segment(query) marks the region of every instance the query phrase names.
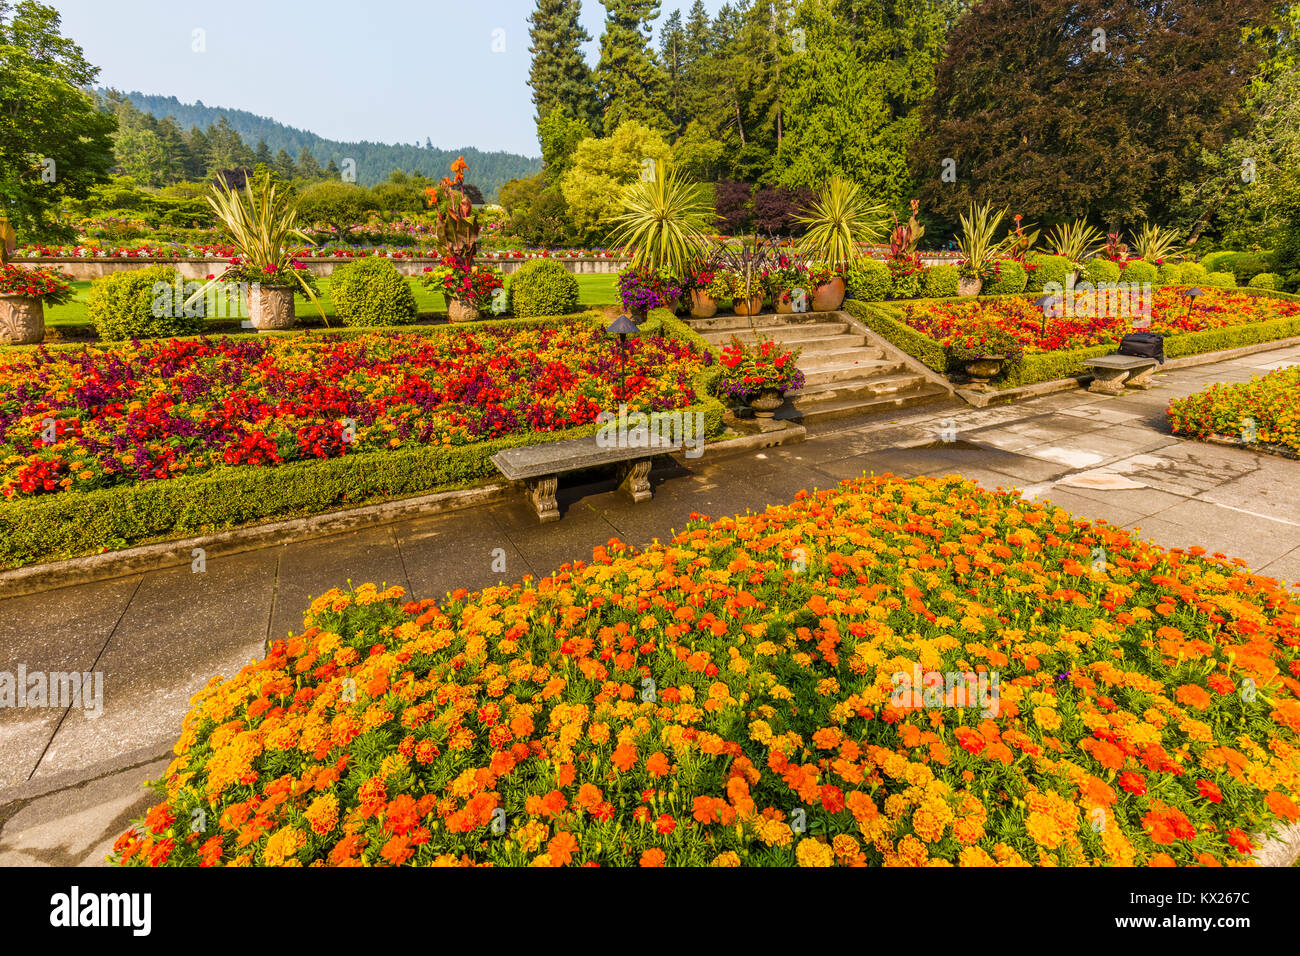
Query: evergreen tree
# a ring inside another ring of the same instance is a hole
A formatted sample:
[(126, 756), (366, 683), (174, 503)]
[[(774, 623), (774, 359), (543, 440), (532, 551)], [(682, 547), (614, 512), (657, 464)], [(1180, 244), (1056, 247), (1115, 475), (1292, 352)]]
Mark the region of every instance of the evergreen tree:
[(285, 148), (281, 148), (276, 154), (272, 166), (273, 172), (283, 181), (290, 181), (297, 176), (298, 172), (293, 159)]
[(299, 177), (311, 181), (320, 180), (324, 174), (317, 160), (308, 148), (304, 146), (300, 151), (297, 161), (297, 170)]
[(571, 116), (580, 119), (594, 130), (598, 122), (599, 114), (591, 72), (583, 56), (580, 45), (592, 39), (579, 20), (580, 0), (537, 0), (536, 8), (529, 18), (531, 44), (529, 51), (532, 57), (529, 81), (538, 125), (558, 104)]
[(192, 126), (186, 136), (187, 148), (186, 179), (199, 180), (207, 178), (209, 149), (209, 139), (204, 130), (197, 126)]
[(208, 145), (207, 160), (207, 169), (210, 174), (220, 170), (253, 166), (253, 153), (224, 114), (207, 132)]
[(265, 139), (260, 138), (254, 153), (254, 163), (266, 165), (268, 168), (273, 164), (273, 156)]
[(606, 13), (604, 32), (601, 37), (600, 58), (595, 73), (596, 88), (601, 102), (603, 128), (607, 137), (625, 121), (633, 120), (661, 130), (668, 130), (672, 125), (663, 109), (663, 78), (654, 61), (650, 47), (651, 24), (659, 15), (659, 0), (602, 0)]
[(329, 162), (325, 168), (324, 173), (324, 178), (336, 180), (340, 179), (341, 171), (332, 155)]
[(689, 56), (680, 10), (674, 10), (665, 21), (660, 37), (659, 61), (663, 68), (665, 91), (665, 108), (672, 125), (673, 136), (677, 136), (684, 130), (687, 118), (685, 110), (684, 79), (686, 69), (684, 61)]

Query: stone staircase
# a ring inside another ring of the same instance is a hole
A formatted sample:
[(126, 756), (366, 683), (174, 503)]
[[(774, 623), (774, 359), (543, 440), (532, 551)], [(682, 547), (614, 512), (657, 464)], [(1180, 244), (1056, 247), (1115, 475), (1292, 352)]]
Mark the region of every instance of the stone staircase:
[(773, 339), (786, 347), (802, 349), (798, 365), (805, 375), (805, 387), (789, 395), (776, 417), (806, 424), (840, 417), (873, 415), (951, 396), (951, 391), (912, 370), (890, 346), (876, 344), (851, 324), (845, 314), (837, 312), (793, 314), (770, 314), (754, 316), (752, 329), (750, 317), (719, 314), (709, 319), (686, 318), (689, 325), (711, 343), (721, 348), (735, 337), (749, 346), (762, 339)]

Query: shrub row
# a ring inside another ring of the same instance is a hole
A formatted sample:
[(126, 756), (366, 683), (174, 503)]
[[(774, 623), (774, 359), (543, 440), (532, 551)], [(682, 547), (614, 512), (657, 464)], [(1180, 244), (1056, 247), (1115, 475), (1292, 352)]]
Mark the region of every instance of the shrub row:
[[(428, 446), (291, 463), (272, 468), (229, 467), (202, 474), (85, 492), (72, 492), (13, 501), (0, 506), (0, 567), (13, 567), (118, 549), (162, 539), (179, 538), (222, 531), (254, 523), (306, 516), (382, 500), (409, 497), (482, 481), (498, 474), (490, 457), (502, 449), (593, 435), (600, 426), (592, 424), (563, 431), (510, 436), (462, 446)], [(710, 393), (719, 371), (717, 365), (701, 370), (695, 381), (697, 403), (682, 410), (683, 414), (703, 413), (706, 436), (720, 434), (725, 406)], [(657, 326), (645, 330), (688, 341), (699, 350), (718, 354), (714, 347), (664, 309), (653, 313)], [(551, 317), (462, 324), (456, 330), (507, 325), (541, 327), (574, 321), (574, 317)], [(346, 338), (366, 334), (364, 329), (333, 332)], [(441, 330), (418, 328), (405, 334), (436, 334)]]

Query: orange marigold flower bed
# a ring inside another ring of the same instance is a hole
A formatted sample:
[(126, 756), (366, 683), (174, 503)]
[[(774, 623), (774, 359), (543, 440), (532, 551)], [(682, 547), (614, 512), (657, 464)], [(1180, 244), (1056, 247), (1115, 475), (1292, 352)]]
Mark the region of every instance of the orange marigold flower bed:
[[(1276, 825), (1300, 819), (1300, 597), (1277, 582), (1193, 550), (1164, 550), (1115, 527), (1076, 519), (1051, 504), (985, 490), (957, 476), (908, 480), (887, 476), (858, 479), (752, 516), (694, 521), (670, 542), (639, 552), (614, 541), (549, 577), (413, 603), (399, 589), (332, 591), (311, 603), (303, 633), (272, 644), (266, 658), (198, 693), (159, 789), (163, 800), (116, 842), (116, 861), (132, 865), (972, 865), (976, 866), (1242, 864)], [(956, 674), (972, 679), (949, 687), (913, 675)]]

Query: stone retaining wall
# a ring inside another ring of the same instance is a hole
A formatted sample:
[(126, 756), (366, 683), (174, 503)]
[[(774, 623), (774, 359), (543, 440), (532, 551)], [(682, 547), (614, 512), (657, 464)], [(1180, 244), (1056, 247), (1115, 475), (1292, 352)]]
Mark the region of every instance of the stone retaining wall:
[[(184, 279), (205, 280), (210, 274), (218, 274), (227, 262), (222, 259), (188, 258), (107, 258), (71, 257), (67, 258), (16, 259), (13, 264), (28, 268), (56, 268), (79, 280), (93, 280), (121, 270), (138, 269), (153, 265), (175, 265)], [(557, 258), (553, 259), (575, 274), (614, 274), (626, 267), (627, 259), (594, 257), (576, 258)], [(336, 268), (356, 260), (352, 258), (307, 258), (300, 260), (316, 277), (329, 276)], [(389, 258), (401, 274), (417, 277), (427, 266), (438, 265), (439, 259), (423, 257)], [(493, 259), (481, 257), (475, 261), (481, 265), (495, 265), (508, 275), (532, 259)]]

